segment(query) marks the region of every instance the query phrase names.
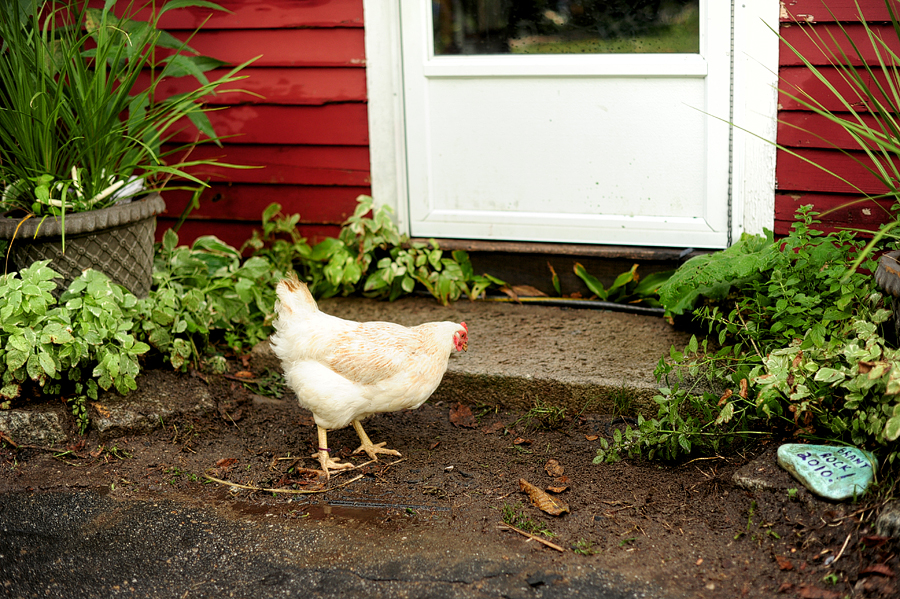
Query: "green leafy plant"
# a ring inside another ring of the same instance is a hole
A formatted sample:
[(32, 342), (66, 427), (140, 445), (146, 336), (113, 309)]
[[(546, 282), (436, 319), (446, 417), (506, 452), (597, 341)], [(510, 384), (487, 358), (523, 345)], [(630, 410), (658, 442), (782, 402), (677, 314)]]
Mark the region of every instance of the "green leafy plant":
[(714, 300), (723, 300), (733, 287), (740, 287), (754, 279), (762, 277), (764, 272), (770, 270), (779, 252), (771, 232), (766, 232), (766, 236), (759, 236), (743, 233), (739, 241), (723, 251), (696, 256), (690, 259), (674, 272), (671, 276), (659, 289), (660, 301), (666, 308), (667, 314), (680, 315), (691, 311), (702, 296)]
[(554, 405), (538, 397), (534, 402), (533, 406), (524, 414), (514, 422), (511, 426), (522, 424), (524, 430), (543, 428), (551, 429), (556, 427), (562, 423), (566, 416), (566, 408)]
[(47, 395), (67, 395), (82, 432), (87, 425), (85, 403), (87, 398), (97, 399), (98, 389), (114, 388), (122, 394), (136, 388), (135, 378), (140, 370), (138, 357), (151, 349), (133, 335), (133, 320), (137, 299), (97, 271), (87, 270), (62, 295), (58, 303), (50, 293), (56, 286), (52, 279), (59, 275), (47, 267), (48, 261), (38, 261), (22, 271), (0, 277), (0, 359), (2, 378), (0, 397), (10, 400), (19, 396), (26, 381), (35, 384)]
[(898, 455), (890, 441), (900, 436), (900, 421), (897, 395), (900, 391), (898, 353), (886, 346), (877, 328), (890, 314), (871, 277), (850, 269), (863, 244), (846, 231), (825, 235), (816, 229), (815, 215), (808, 206), (800, 208), (791, 234), (781, 241), (753, 239), (734, 252), (740, 265), (725, 265), (727, 250), (714, 257), (687, 262), (659, 293), (667, 309), (687, 306), (701, 299), (686, 281), (703, 281), (701, 289), (712, 290), (693, 314), (706, 326), (713, 340), (692, 338), (683, 352), (672, 348), (667, 359), (661, 359), (655, 372), (661, 387), (655, 401), (659, 409), (655, 418), (638, 417), (637, 426), (598, 451), (598, 463), (626, 453), (673, 459), (695, 452), (713, 453), (736, 442), (762, 435), (791, 435), (880, 448), (889, 463)]
[(572, 547), (573, 551), (575, 554), (587, 556), (597, 554), (598, 551), (594, 542), (581, 538)]
[[(574, 272), (585, 284), (588, 288), (599, 300), (625, 304), (632, 303), (640, 303), (646, 306), (655, 307), (661, 306), (657, 298), (660, 287), (672, 276), (673, 271), (653, 273), (645, 277), (640, 277), (637, 272), (639, 265), (635, 263), (631, 269), (618, 275), (609, 288), (605, 288), (599, 279), (587, 272), (586, 268), (580, 263), (576, 262), (573, 268)], [(557, 277), (554, 282), (555, 288), (558, 284)], [(556, 273), (554, 271), (552, 276), (556, 277)]]
[(524, 513), (522, 504), (520, 502), (515, 504), (504, 504), (501, 510), (501, 517), (503, 522), (518, 529), (531, 534), (539, 534), (550, 539), (556, 535), (549, 529), (545, 523), (533, 519)]
[[(205, 186), (189, 169), (215, 160), (188, 160), (186, 151), (200, 140), (165, 150), (162, 144), (173, 139), (184, 117), (206, 138), (219, 144), (202, 99), (225, 85), (243, 78), (237, 74), (249, 62), (234, 68), (212, 82), (205, 73), (226, 63), (197, 54), (188, 44), (157, 28), (161, 17), (169, 10), (191, 6), (223, 9), (207, 1), (176, 0), (150, 9), (149, 21), (135, 20), (135, 14), (146, 6), (127, 5), (121, 17), (114, 12), (115, 0), (106, 0), (99, 9), (71, 0), (56, 2), (13, 0), (0, 5), (0, 182), (5, 187), (0, 204), (3, 210), (19, 209), (25, 215), (65, 217), (66, 212), (78, 212), (105, 207), (149, 188), (160, 188), (173, 176)], [(158, 87), (161, 81), (186, 76), (196, 78), (197, 88), (162, 99)]]
[(340, 294), (347, 295), (358, 292), (368, 297), (392, 300), (412, 292), (419, 286), (445, 305), (465, 295), (472, 299), (478, 298), (489, 286), (505, 284), (489, 275), (476, 275), (465, 251), (454, 251), (448, 257), (433, 239), (427, 244), (410, 242), (407, 236), (401, 235), (391, 218), (391, 209), (386, 206), (375, 208), (371, 196), (360, 196), (354, 213), (345, 223), (337, 238), (327, 238), (313, 247), (296, 231), (299, 215), (281, 215), (281, 205), (271, 204), (263, 214), (263, 233), (256, 232), (246, 246), (252, 248), (257, 256), (266, 257), (282, 269), (294, 268), (307, 283), (315, 297), (329, 297)]
[(185, 369), (190, 362), (199, 362), (214, 333), (231, 348), (239, 352), (268, 337), (275, 304), (275, 285), (285, 273), (274, 269), (269, 261), (259, 255), (244, 260), (236, 249), (212, 236), (199, 237), (191, 247), (179, 246), (177, 234), (168, 229), (157, 252), (154, 271), (154, 286), (149, 297), (138, 304), (140, 331), (150, 345), (167, 357), (174, 369)]
[[(596, 465), (605, 463), (610, 464), (615, 463), (621, 460), (622, 456), (620, 452), (621, 449), (627, 449), (626, 441), (632, 441), (631, 438), (623, 438), (622, 430), (616, 429), (613, 432), (613, 441), (612, 445), (607, 439), (601, 437), (599, 441), (600, 445), (595, 456), (591, 462)], [(626, 432), (629, 437), (634, 437), (634, 432), (630, 428)]]

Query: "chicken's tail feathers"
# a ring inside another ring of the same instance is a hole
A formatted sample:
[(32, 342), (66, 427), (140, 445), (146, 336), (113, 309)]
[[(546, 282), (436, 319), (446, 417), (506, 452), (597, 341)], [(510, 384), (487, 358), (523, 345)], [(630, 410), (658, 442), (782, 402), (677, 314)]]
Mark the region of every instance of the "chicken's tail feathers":
[(286, 312), (286, 314), (317, 312), (317, 305), (306, 284), (300, 281), (295, 273), (291, 273), (289, 277), (280, 281), (276, 288), (276, 293), (280, 303), (276, 307), (277, 312)]

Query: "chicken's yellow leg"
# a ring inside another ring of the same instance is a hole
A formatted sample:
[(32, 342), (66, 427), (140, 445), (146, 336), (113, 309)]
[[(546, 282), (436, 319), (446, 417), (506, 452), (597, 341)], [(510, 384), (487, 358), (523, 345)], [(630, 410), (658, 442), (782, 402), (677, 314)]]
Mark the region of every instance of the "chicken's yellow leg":
[(318, 431), (318, 451), (310, 457), (319, 458), (322, 469), (326, 476), (326, 479), (330, 478), (330, 474), (329, 469), (334, 470), (340, 470), (355, 467), (351, 463), (342, 463), (331, 459), (329, 454), (330, 450), (327, 446), (327, 430), (323, 427), (317, 425)]
[(362, 443), (360, 447), (356, 449), (353, 453), (358, 453), (363, 450), (368, 454), (370, 458), (377, 461), (377, 455), (378, 453), (400, 456), (400, 452), (392, 449), (387, 449), (383, 447), (387, 442), (382, 442), (377, 444), (373, 444), (364, 430), (359, 420), (353, 420), (352, 424), (358, 435)]

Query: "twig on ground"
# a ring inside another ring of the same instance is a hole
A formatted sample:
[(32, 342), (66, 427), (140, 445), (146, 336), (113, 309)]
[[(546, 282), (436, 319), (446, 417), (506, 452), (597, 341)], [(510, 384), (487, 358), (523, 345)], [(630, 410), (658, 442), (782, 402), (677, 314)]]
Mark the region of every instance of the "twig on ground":
[(343, 487), (363, 478), (362, 474), (339, 485), (323, 489), (311, 490), (301, 490), (285, 489), (265, 488), (235, 483), (216, 478), (204, 473), (204, 478), (220, 484), (247, 490), (276, 493), (293, 494), (316, 494), (323, 493)]
[[(385, 464), (380, 470), (383, 472), (389, 468), (390, 467), (406, 460), (407, 458), (404, 457), (389, 463)], [(366, 462), (368, 463), (366, 464), (370, 463), (372, 462)]]
[(501, 523), (497, 527), (502, 530), (511, 530), (520, 534), (526, 537), (530, 540), (534, 540), (560, 552), (565, 552), (565, 549), (555, 544), (530, 533), (524, 531), (520, 529), (505, 523)]
[(849, 542), (852, 535), (852, 532), (847, 535), (847, 537), (841, 549), (835, 558), (831, 563), (832, 566), (838, 561), (844, 552)]

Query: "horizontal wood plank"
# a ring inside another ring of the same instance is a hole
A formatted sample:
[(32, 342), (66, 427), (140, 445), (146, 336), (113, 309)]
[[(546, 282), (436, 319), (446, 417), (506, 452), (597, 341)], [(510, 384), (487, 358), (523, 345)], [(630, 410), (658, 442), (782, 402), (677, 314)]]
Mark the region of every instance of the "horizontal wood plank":
[[(215, 105), (226, 105), (248, 103), (259, 103), (289, 105), (320, 105), (333, 102), (363, 102), (367, 101), (365, 69), (359, 68), (260, 68), (250, 67), (241, 72), (246, 78), (234, 83), (220, 87), (220, 93), (206, 97), (205, 102)], [(197, 80), (192, 77), (165, 78), (157, 83), (157, 91), (165, 97), (175, 94), (188, 92), (198, 87)], [(135, 91), (144, 91), (150, 84), (150, 73), (145, 71), (136, 84)], [(229, 69), (214, 69), (206, 74), (209, 79), (214, 80), (227, 74)]]
[[(832, 111), (847, 111), (844, 100), (856, 110), (864, 110), (868, 103), (866, 93), (860, 86), (864, 86), (875, 94), (876, 99), (884, 105), (900, 106), (900, 94), (896, 98), (887, 82), (886, 74), (879, 67), (873, 67), (871, 71), (859, 66), (855, 72), (860, 82), (841, 69), (833, 67), (817, 67), (820, 77), (804, 66), (800, 67), (783, 67), (779, 69), (779, 87), (778, 104), (780, 110), (808, 110), (799, 102), (802, 100), (810, 104)], [(886, 91), (885, 95), (879, 92), (879, 88)]]
[[(338, 29), (287, 29), (243, 30), (202, 30), (189, 40), (189, 46), (202, 55), (210, 56), (233, 65), (241, 64), (255, 57), (260, 57), (252, 64), (257, 67), (365, 67), (364, 30), (356, 28)], [(173, 36), (186, 42), (191, 35), (187, 32), (172, 31)], [(166, 51), (160, 51), (160, 56), (166, 56)]]
[(865, 154), (856, 154), (852, 160), (841, 152), (816, 149), (798, 150), (799, 157), (779, 150), (776, 157), (776, 189), (783, 192), (851, 193), (856, 194), (884, 194), (888, 188), (868, 170)]
[[(221, 148), (211, 145), (197, 146), (187, 159), (217, 159), (221, 162), (262, 168), (235, 169), (218, 166), (209, 166), (189, 170), (200, 178), (237, 183), (344, 186), (369, 186), (371, 182), (369, 151), (367, 146), (302, 146), (249, 144), (245, 145), (227, 145)], [(170, 163), (182, 158), (178, 155), (173, 155)]]
[[(162, 16), (160, 26), (168, 30), (183, 29), (193, 30), (202, 25), (207, 29), (257, 29), (280, 28), (321, 27), (363, 27), (363, 0), (328, 0), (328, 2), (295, 0), (220, 0), (215, 3), (231, 12), (216, 11), (207, 8), (197, 7), (170, 10)], [(143, 18), (149, 13), (149, 9), (136, 13)]]
[(815, 211), (821, 213), (815, 219), (830, 223), (842, 223), (852, 227), (877, 228), (880, 224), (892, 220), (893, 213), (890, 209), (893, 202), (889, 200), (875, 200), (851, 194), (827, 194), (803, 193), (801, 194), (776, 194), (775, 207), (775, 218), (782, 220), (792, 220), (798, 208), (805, 205), (813, 205)]
[(889, 21), (889, 14), (882, 0), (819, 0), (786, 0), (781, 3), (782, 7), (782, 21), (827, 22), (846, 22), (861, 21), (860, 12), (867, 21)]
[[(227, 137), (228, 144), (282, 144), (305, 145), (347, 145), (368, 146), (368, 126), (366, 105), (362, 103), (343, 103), (320, 106), (297, 106), (243, 105), (227, 107), (208, 113), (210, 121), (217, 135)], [(185, 142), (195, 140), (196, 130), (186, 119), (176, 124), (173, 141)]]
[[(777, 133), (777, 141), (780, 145), (795, 148), (840, 148), (852, 150), (860, 150), (861, 146), (846, 130), (842, 125), (826, 117), (811, 112), (791, 111), (781, 111), (779, 115), (779, 121)], [(859, 119), (868, 127), (877, 131), (883, 126), (876, 117), (868, 113), (858, 115)], [(851, 127), (859, 123), (853, 113), (835, 113)]]
[[(320, 224), (341, 225), (355, 210), (358, 196), (372, 194), (369, 187), (335, 187), (284, 185), (214, 184), (200, 195), (200, 207), (190, 212), (190, 218), (198, 220), (233, 220), (260, 223), (263, 211), (273, 202), (282, 205), (282, 212), (287, 215), (298, 214), (302, 224)], [(182, 190), (164, 191), (167, 216), (178, 216), (190, 205), (192, 193)]]
[[(257, 222), (202, 220), (189, 219), (183, 223), (178, 232), (179, 245), (190, 245), (199, 237), (206, 235), (214, 235), (233, 247), (240, 249), (243, 244), (251, 237), (254, 229), (261, 230), (261, 224)], [(337, 237), (340, 233), (340, 227), (336, 225), (300, 225), (297, 230), (312, 244), (317, 243), (327, 237)], [(166, 230), (174, 227), (178, 221), (177, 217), (162, 216), (157, 218), (156, 240), (161, 241), (163, 235)]]
[[(775, 214), (773, 231), (778, 235), (787, 235), (796, 221), (795, 214), (798, 208), (805, 205), (813, 205), (815, 211), (821, 213), (816, 217), (821, 223), (814, 228), (826, 232), (830, 232), (845, 229), (856, 229), (867, 232), (877, 231), (880, 225), (892, 221), (893, 217), (890, 208), (893, 202), (885, 200), (878, 201), (867, 199), (862, 199), (857, 195), (801, 193), (803, 194), (775, 194)], [(861, 237), (869, 237), (864, 232)]]
[[(834, 24), (820, 24), (813, 27), (794, 25), (780, 27), (780, 33), (782, 38), (779, 43), (779, 63), (783, 66), (801, 66), (805, 64), (801, 56), (815, 66), (826, 66), (845, 63), (852, 64), (878, 64), (879, 53), (888, 60), (887, 49), (874, 44), (869, 38), (863, 25), (859, 24), (846, 25), (842, 28)], [(900, 40), (891, 25), (875, 24), (870, 27), (873, 33), (883, 40), (891, 52), (900, 55)], [(855, 50), (850, 40), (857, 46)]]

